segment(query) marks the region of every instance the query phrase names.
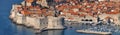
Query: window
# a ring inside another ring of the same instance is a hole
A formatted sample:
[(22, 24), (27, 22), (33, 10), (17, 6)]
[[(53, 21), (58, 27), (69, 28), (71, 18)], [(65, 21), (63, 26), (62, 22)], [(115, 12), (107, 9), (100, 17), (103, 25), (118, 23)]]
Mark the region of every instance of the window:
[(87, 18), (85, 21), (89, 21)]
[(91, 19), (88, 21), (92, 21), (92, 19)]

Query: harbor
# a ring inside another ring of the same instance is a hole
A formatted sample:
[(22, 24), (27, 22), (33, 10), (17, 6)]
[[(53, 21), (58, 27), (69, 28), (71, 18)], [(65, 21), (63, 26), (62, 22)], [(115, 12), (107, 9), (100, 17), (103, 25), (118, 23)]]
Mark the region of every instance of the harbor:
[[(17, 27), (16, 27), (17, 29), (16, 30), (17, 31), (17, 34), (24, 34), (24, 35), (102, 35), (102, 34), (90, 34), (90, 33), (81, 33), (76, 31), (76, 30), (83, 30), (83, 29), (86, 29), (89, 28), (90, 31), (90, 28), (91, 28), (92, 31), (93, 29), (97, 31), (102, 31), (102, 29), (99, 30), (94, 27), (92, 27), (92, 28), (87, 26), (87, 25), (86, 26), (85, 25), (83, 27), (86, 27), (86, 28), (82, 28), (82, 25), (81, 24), (72, 24), (72, 25), (69, 25), (67, 26), (68, 28), (63, 30), (45, 30), (45, 31), (43, 31), (41, 33), (36, 33), (36, 30), (33, 29), (32, 28), (28, 28), (20, 25), (17, 25)], [(110, 32), (110, 31), (107, 31), (107, 30), (111, 30), (112, 33), (111, 35), (119, 35), (120, 32), (119, 29), (120, 30), (120, 28), (116, 26), (115, 26), (116, 28), (112, 28), (110, 29), (108, 28), (108, 29), (106, 29), (106, 27), (101, 27), (101, 28), (105, 28), (105, 29), (104, 29), (105, 31), (104, 32)], [(16, 25), (13, 24), (13, 27), (16, 26)], [(99, 28), (99, 25), (98, 28)], [(80, 25), (78, 26), (78, 25)], [(110, 27), (112, 27), (110, 26)], [(22, 29), (20, 30), (20, 29)], [(81, 27), (80, 27), (81, 26)], [(97, 27), (97, 26), (96, 26)], [(23, 33), (24, 32), (24, 33)]]

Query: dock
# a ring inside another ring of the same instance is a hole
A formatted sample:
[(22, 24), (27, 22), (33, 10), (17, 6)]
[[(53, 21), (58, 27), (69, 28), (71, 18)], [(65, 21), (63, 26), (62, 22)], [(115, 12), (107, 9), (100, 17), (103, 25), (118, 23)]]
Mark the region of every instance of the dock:
[(84, 33), (92, 34), (96, 34), (107, 35), (111, 35), (113, 33), (109, 32), (105, 32), (97, 31), (85, 30), (76, 30), (77, 32)]

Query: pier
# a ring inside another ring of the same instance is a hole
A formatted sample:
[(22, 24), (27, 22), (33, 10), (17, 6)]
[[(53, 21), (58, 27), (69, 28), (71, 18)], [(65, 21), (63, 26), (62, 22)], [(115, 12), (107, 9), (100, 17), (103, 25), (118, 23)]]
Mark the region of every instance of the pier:
[(75, 30), (78, 32), (91, 34), (96, 34), (107, 35), (111, 35), (113, 33), (109, 32), (103, 32), (97, 31), (85, 30)]

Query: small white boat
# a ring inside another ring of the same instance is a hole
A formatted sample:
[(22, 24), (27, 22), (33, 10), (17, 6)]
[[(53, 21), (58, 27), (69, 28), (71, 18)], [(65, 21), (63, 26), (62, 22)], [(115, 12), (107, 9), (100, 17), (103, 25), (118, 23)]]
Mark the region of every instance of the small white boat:
[(78, 32), (84, 33), (95, 34), (100, 34), (107, 35), (111, 35), (113, 33), (109, 32), (105, 32), (97, 31), (85, 30), (75, 30)]

